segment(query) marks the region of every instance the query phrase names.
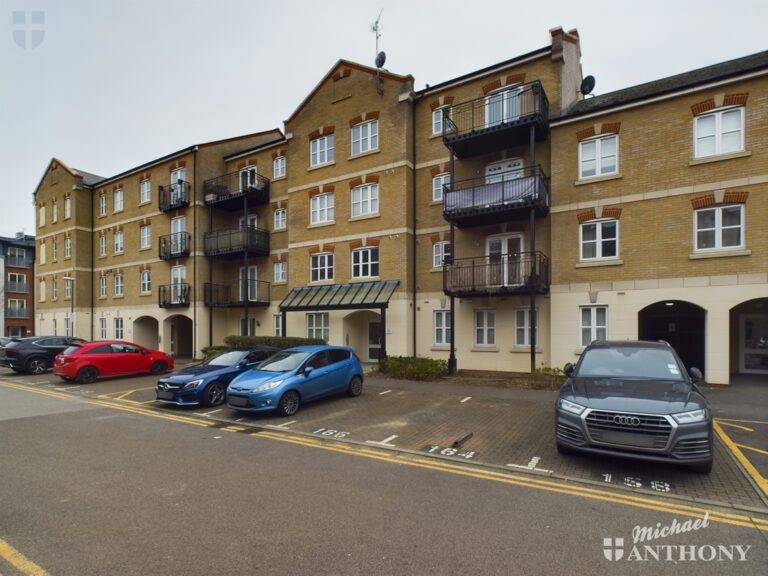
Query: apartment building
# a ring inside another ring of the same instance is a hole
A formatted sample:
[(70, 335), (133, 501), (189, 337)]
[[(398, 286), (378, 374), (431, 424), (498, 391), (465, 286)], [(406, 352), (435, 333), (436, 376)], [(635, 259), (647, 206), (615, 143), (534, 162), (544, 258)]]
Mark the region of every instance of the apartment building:
[(13, 237), (0, 237), (0, 292), (3, 296), (3, 306), (0, 310), (0, 321), (3, 327), (3, 336), (21, 337), (34, 335), (34, 294), (33, 271), (35, 256), (35, 250), (34, 237), (26, 235), (22, 232)]

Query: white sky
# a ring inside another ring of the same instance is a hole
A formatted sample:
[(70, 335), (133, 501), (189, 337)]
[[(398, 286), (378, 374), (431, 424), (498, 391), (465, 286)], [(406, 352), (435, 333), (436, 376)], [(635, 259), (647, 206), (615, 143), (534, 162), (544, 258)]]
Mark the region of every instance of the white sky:
[[(768, 1), (764, 0), (561, 0), (533, 1), (377, 0), (275, 1), (249, 0), (0, 0), (0, 170), (2, 174), (0, 235), (11, 236), (20, 229), (34, 234), (33, 192), (50, 158), (55, 156), (71, 166), (108, 177), (191, 144), (279, 127), (335, 62), (341, 58), (372, 65), (375, 54), (374, 36), (369, 27), (383, 7), (381, 48), (387, 52), (387, 70), (415, 76), (417, 90), (547, 45), (550, 27), (577, 28), (581, 36), (583, 71), (597, 77), (596, 95), (767, 49)], [(20, 49), (14, 42), (12, 12), (45, 11), (44, 40), (36, 49)]]

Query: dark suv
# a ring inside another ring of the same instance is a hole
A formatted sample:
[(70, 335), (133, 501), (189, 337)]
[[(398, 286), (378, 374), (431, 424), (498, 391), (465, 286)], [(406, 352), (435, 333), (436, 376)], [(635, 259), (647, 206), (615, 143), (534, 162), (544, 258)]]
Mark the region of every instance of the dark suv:
[(35, 374), (42, 374), (52, 366), (56, 355), (61, 354), (70, 344), (85, 343), (83, 339), (73, 337), (53, 336), (35, 336), (26, 338), (14, 339), (3, 348), (4, 356), (0, 357), (0, 365), (9, 367), (16, 372), (25, 372)]
[(576, 366), (566, 364), (564, 371), (568, 378), (560, 391), (556, 404), (555, 428), (557, 448), (562, 453), (577, 452), (621, 456), (641, 460), (682, 464), (704, 473), (711, 471), (713, 458), (712, 433), (712, 418), (708, 403), (696, 383), (702, 379), (702, 373), (694, 367), (686, 371), (673, 348), (665, 342), (627, 341), (596, 341), (585, 348)]

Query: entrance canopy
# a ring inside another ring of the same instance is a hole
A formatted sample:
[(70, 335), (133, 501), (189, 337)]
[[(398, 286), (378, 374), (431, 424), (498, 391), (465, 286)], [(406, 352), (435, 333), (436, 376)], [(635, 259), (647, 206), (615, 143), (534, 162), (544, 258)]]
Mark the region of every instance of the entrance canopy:
[(379, 281), (317, 286), (309, 286), (293, 288), (279, 306), (281, 312), (298, 311), (321, 311), (376, 308), (382, 309), (386, 308), (392, 295), (399, 284), (399, 280), (389, 280), (387, 281)]

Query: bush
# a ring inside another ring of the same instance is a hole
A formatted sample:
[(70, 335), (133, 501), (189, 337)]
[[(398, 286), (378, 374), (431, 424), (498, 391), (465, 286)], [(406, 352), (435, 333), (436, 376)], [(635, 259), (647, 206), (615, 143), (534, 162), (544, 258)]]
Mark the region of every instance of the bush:
[(447, 361), (429, 358), (419, 357), (407, 357), (389, 356), (385, 360), (382, 366), (382, 371), (387, 374), (395, 378), (417, 380), (427, 380), (437, 378), (446, 375), (448, 371)]
[(212, 355), (225, 350), (229, 350), (230, 348), (229, 346), (217, 345), (218, 346), (213, 346), (202, 348), (202, 352), (205, 357)]
[(270, 346), (282, 349), (304, 345), (321, 345), (326, 343), (321, 339), (314, 339), (294, 337), (260, 336), (245, 336), (231, 335), (224, 338), (224, 341), (227, 346), (234, 348), (257, 346)]

